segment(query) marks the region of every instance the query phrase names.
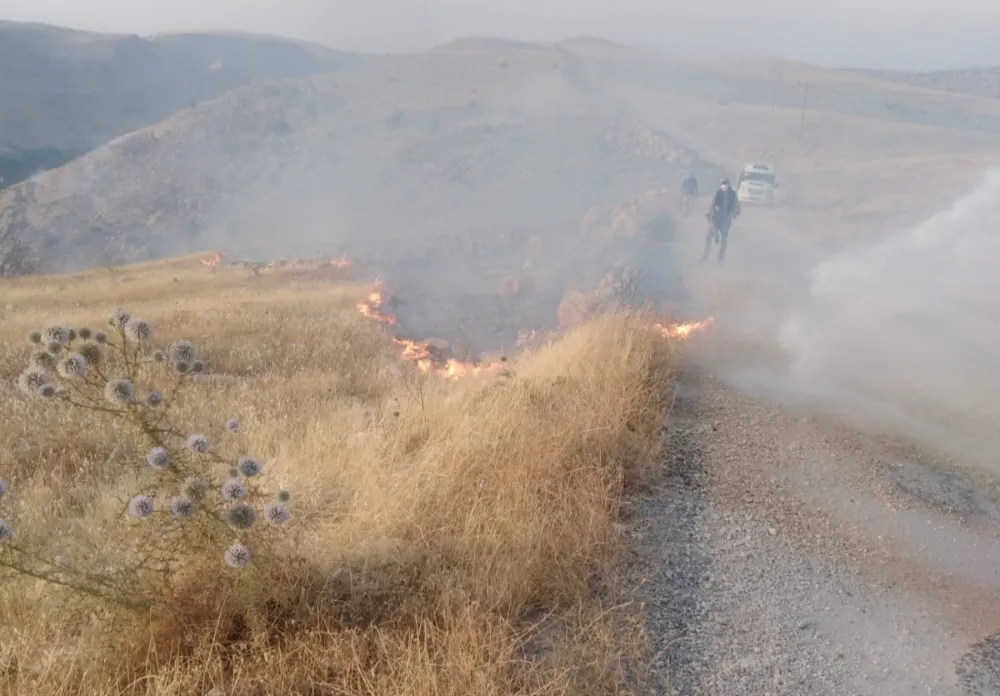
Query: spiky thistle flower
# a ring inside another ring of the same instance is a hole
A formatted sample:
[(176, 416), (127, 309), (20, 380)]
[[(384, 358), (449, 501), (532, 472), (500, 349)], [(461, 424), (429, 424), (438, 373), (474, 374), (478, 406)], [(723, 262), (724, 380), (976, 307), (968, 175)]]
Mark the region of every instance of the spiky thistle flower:
[(204, 370), (204, 363), (199, 360), (195, 360), (191, 365), (191, 372), (195, 374), (201, 374)]
[(203, 454), (208, 452), (210, 448), (210, 441), (204, 434), (193, 434), (187, 438), (186, 445), (187, 449), (193, 453)]
[(9, 486), (4, 479), (0, 479), (0, 498), (3, 498), (9, 490)]
[(237, 461), (237, 468), (239, 469), (240, 473), (247, 477), (252, 477), (257, 476), (263, 472), (263, 463), (258, 459), (250, 457), (239, 457)]
[(170, 464), (170, 459), (169, 452), (164, 448), (160, 446), (157, 446), (152, 448), (147, 452), (145, 457), (148, 465), (156, 469), (166, 469)]
[(282, 526), (291, 520), (291, 513), (287, 505), (283, 502), (279, 501), (275, 501), (267, 505), (264, 509), (264, 519), (266, 523), (272, 526)]
[(38, 387), (35, 392), (35, 395), (42, 398), (50, 398), (55, 396), (57, 392), (55, 386), (51, 384), (45, 384)]
[(194, 514), (196, 507), (195, 502), (188, 498), (181, 496), (176, 496), (170, 500), (169, 506), (170, 514), (174, 517), (182, 519), (190, 517)]
[(44, 340), (48, 343), (57, 343), (61, 345), (68, 344), (72, 339), (71, 330), (61, 326), (54, 326), (46, 329), (43, 333)]
[(127, 514), (131, 517), (138, 519), (145, 519), (154, 513), (154, 506), (153, 499), (147, 495), (141, 494), (135, 496), (129, 501), (127, 509)]
[(73, 352), (58, 362), (57, 369), (60, 375), (67, 379), (77, 379), (85, 377), (88, 368), (86, 359), (81, 354)]
[(40, 345), (43, 343), (43, 336), (41, 332), (37, 331), (33, 331), (28, 334), (28, 338), (29, 342), (33, 344)]
[(108, 320), (108, 325), (113, 328), (119, 331), (124, 331), (128, 323), (131, 319), (131, 314), (123, 309), (118, 309)]
[(122, 406), (133, 403), (135, 392), (135, 388), (132, 382), (123, 378), (113, 378), (106, 383), (104, 391), (104, 396), (107, 401), (113, 405)]
[(241, 569), (247, 566), (251, 560), (251, 553), (249, 548), (245, 545), (236, 541), (229, 547), (225, 551), (223, 557), (226, 564), (230, 567), (236, 569)]
[(139, 318), (131, 318), (126, 324), (124, 328), (126, 335), (133, 340), (138, 342), (149, 341), (153, 335), (153, 330), (151, 325), (147, 320)]
[(158, 350), (153, 351), (152, 355), (152, 359), (156, 362), (161, 363), (166, 360), (166, 355), (164, 351), (158, 349)]
[(200, 502), (205, 499), (210, 489), (210, 485), (204, 478), (197, 476), (190, 476), (182, 484), (180, 492), (182, 496), (194, 502)]
[(291, 497), (290, 492), (286, 490), (279, 490), (277, 497), (278, 501), (287, 503)]
[(0, 543), (9, 541), (13, 536), (13, 528), (11, 524), (7, 521), (3, 519), (0, 519)]
[(43, 370), (50, 370), (56, 367), (56, 358), (49, 352), (42, 350), (36, 350), (31, 353), (28, 361), (30, 366)]
[(103, 362), (104, 356), (104, 352), (99, 344), (92, 342), (85, 342), (78, 346), (78, 352), (85, 360), (89, 366), (98, 366)]
[(168, 345), (167, 353), (172, 362), (185, 362), (189, 364), (195, 360), (197, 356), (196, 346), (191, 342), (186, 340), (177, 340)]
[(183, 361), (177, 361), (173, 363), (173, 368), (176, 373), (181, 374), (186, 374), (190, 372), (191, 368), (190, 363)]
[(35, 395), (39, 387), (49, 383), (48, 375), (43, 370), (33, 367), (31, 367), (22, 372), (17, 381), (18, 388), (24, 393), (30, 396)]
[(226, 515), (226, 521), (229, 526), (237, 531), (244, 531), (250, 529), (256, 521), (257, 517), (256, 511), (249, 505), (245, 503), (236, 503), (227, 510)]
[(238, 432), (240, 429), (240, 423), (235, 419), (231, 418), (227, 420), (225, 425), (226, 429), (232, 432)]
[(45, 347), (46, 351), (53, 355), (57, 355), (63, 350), (63, 345), (60, 343), (52, 341), (47, 343)]
[(94, 342), (98, 344), (105, 344), (107, 341), (107, 335), (103, 332), (95, 332), (92, 337)]
[(83, 340), (87, 340), (90, 339), (93, 333), (89, 327), (81, 327), (77, 332), (78, 336)]
[(245, 498), (248, 491), (246, 484), (241, 480), (237, 478), (229, 478), (221, 485), (221, 493), (223, 498), (228, 501), (233, 502)]
[(163, 402), (163, 398), (161, 393), (155, 391), (149, 393), (146, 398), (146, 404), (151, 407), (156, 407), (160, 406)]

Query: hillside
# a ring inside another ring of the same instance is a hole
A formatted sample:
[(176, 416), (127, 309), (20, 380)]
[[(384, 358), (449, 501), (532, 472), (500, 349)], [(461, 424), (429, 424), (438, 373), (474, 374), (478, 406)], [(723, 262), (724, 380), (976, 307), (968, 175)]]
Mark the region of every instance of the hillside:
[(438, 243), (449, 235), (485, 232), (519, 246), (547, 224), (575, 230), (583, 214), (595, 205), (629, 197), (651, 181), (671, 188), (698, 157), (648, 124), (622, 113), (574, 84), (570, 62), (560, 50), (538, 47), (530, 50), (450, 52), (382, 59), (340, 74), (248, 86), (130, 134), (62, 168), (7, 191), (0, 198), (0, 247), (9, 267), (70, 268), (138, 260), (222, 245), (233, 253), (301, 255), (348, 240), (370, 244), (407, 238), (410, 254)]
[(116, 137), (164, 119), (177, 111), (242, 85), (261, 80), (322, 73), (355, 63), (359, 57), (285, 39), (247, 35), (201, 34), (167, 35), (149, 38), (84, 32), (37, 24), (0, 22), (0, 122), (0, 175), (8, 186), (46, 168), (57, 166)]
[(1000, 99), (1000, 68), (985, 67), (929, 72), (883, 71), (872, 70), (858, 71), (880, 79), (928, 89), (959, 94), (968, 94)]
[[(584, 38), (546, 45), (477, 38), (455, 41), (423, 54), (373, 58), (342, 72), (247, 85), (120, 138), (66, 166), (4, 193), (0, 200), (0, 256), (5, 274), (135, 261), (220, 247), (232, 257), (296, 256), (343, 251), (391, 266), (397, 278), (408, 264), (425, 280), (433, 269), (447, 283), (494, 292), (505, 271), (491, 264), (499, 256), (519, 256), (530, 237), (542, 235), (549, 250), (574, 249), (584, 215), (595, 206), (621, 203), (653, 189), (672, 191), (690, 168), (713, 183), (723, 171), (733, 175), (744, 162), (763, 157), (777, 162), (782, 186), (775, 222), (828, 240), (853, 239), (925, 216), (972, 182), (999, 151), (1000, 101), (977, 96), (944, 94), (841, 71), (765, 59), (694, 61)], [(196, 38), (162, 40), (208, 60)]]

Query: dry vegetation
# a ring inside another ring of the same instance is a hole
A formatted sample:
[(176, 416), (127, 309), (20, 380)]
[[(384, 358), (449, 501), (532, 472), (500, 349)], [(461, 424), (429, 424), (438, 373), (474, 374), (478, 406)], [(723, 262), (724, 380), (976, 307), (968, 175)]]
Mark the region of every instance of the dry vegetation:
[(78, 327), (100, 324), (120, 305), (154, 322), (157, 345), (178, 337), (196, 340), (207, 365), (174, 415), (193, 429), (219, 431), (227, 417), (240, 419), (240, 452), (264, 458), (267, 485), (291, 491), (294, 517), (273, 557), (232, 572), (217, 553), (187, 553), (151, 612), (140, 616), (26, 577), (5, 574), (0, 590), (0, 655), (4, 693), (61, 695), (238, 693), (243, 694), (601, 694), (622, 693), (630, 662), (642, 646), (637, 607), (626, 602), (611, 578), (621, 542), (615, 525), (623, 494), (644, 480), (657, 460), (673, 347), (636, 317), (606, 316), (584, 324), (538, 351), (512, 360), (507, 374), (451, 383), (400, 364), (390, 337), (356, 315), (353, 304), (367, 291), (311, 272), (282, 271), (254, 278), (241, 268), (208, 272), (193, 258), (164, 263), (5, 282), (0, 351), (0, 476), (11, 486), (0, 512), (15, 528), (14, 542), (83, 566), (96, 556), (125, 564), (130, 521), (122, 514), (147, 444), (96, 413), (68, 413), (50, 401), (25, 398), (13, 385), (30, 351), (27, 332), (55, 324)]

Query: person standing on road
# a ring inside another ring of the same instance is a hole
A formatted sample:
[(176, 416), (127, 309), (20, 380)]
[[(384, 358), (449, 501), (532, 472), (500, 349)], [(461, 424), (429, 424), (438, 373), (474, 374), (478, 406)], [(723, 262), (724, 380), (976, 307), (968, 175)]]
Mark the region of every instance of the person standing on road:
[(682, 208), (685, 215), (689, 214), (693, 203), (694, 198), (698, 195), (698, 181), (692, 172), (684, 181), (681, 188), (682, 198)]
[(740, 204), (735, 191), (730, 185), (728, 178), (722, 180), (720, 187), (715, 193), (711, 210), (707, 213), (706, 217), (710, 224), (705, 241), (704, 252), (700, 260), (703, 263), (708, 261), (713, 241), (720, 242), (718, 263), (722, 265), (726, 253), (730, 228), (733, 221), (741, 212)]

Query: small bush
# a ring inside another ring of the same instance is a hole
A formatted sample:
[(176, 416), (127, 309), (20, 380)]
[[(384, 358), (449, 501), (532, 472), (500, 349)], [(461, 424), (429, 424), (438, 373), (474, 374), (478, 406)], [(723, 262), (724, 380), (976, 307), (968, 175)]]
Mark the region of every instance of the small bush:
[[(292, 520), (286, 490), (269, 495), (259, 483), (266, 467), (258, 457), (223, 455), (225, 449), (239, 450), (239, 423), (234, 417), (220, 422), (204, 432), (173, 419), (177, 406), (185, 397), (185, 388), (206, 370), (194, 343), (181, 339), (157, 348), (151, 323), (121, 309), (108, 319), (108, 332), (55, 326), (28, 334), (35, 347), (16, 383), (27, 398), (48, 401), (53, 409), (83, 411), (137, 432), (146, 448), (133, 464), (134, 494), (120, 504), (120, 524), (128, 528), (126, 551), (112, 564), (101, 558), (48, 557), (18, 543), (18, 518), (13, 509), (0, 522), (0, 566), (13, 574), (27, 576), (143, 613), (168, 600), (176, 577), (193, 566), (204, 567), (206, 559), (213, 555), (233, 572), (243, 570), (258, 555), (266, 558), (281, 528)], [(0, 489), (5, 495), (10, 488), (4, 481)]]

